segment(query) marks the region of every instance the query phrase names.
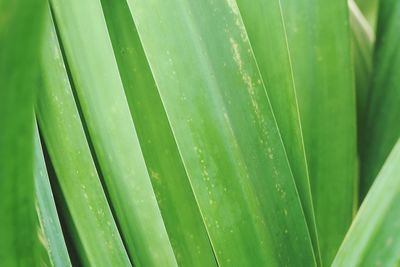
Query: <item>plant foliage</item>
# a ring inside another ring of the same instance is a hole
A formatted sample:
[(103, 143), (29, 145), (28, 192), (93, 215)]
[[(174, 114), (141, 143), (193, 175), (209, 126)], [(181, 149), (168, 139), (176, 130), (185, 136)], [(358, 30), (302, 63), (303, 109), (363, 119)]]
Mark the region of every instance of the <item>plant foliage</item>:
[(400, 262), (400, 168), (400, 47), (400, 2), (395, 0), (326, 1), (322, 0), (84, 0), (1, 0), (0, 8), (0, 124), (0, 266), (52, 266), (59, 267), (82, 266), (207, 266), (398, 266)]

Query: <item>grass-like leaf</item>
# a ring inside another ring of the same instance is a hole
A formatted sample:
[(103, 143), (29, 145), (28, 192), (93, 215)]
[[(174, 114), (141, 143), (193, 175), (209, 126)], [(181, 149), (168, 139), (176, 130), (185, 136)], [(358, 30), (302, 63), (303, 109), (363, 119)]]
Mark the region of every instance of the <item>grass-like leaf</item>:
[(162, 215), (168, 233), (179, 265), (184, 266), (216, 266), (216, 262), (206, 229), (183, 164), (161, 100), (129, 10), (125, 0), (102, 0), (103, 7), (125, 91), (140, 143)]
[(400, 125), (399, 121), (400, 115), (400, 45), (400, 37), (399, 33), (400, 23), (400, 1), (382, 0), (380, 6), (379, 17), (376, 40), (374, 58), (374, 69), (372, 85), (367, 110), (365, 125), (361, 149), (361, 156), (362, 160), (361, 171), (360, 191), (361, 197), (365, 196), (389, 153), (400, 135)]
[(319, 262), (320, 261), (318, 241), (310, 185), (308, 170), (306, 159), (296, 92), (296, 83), (293, 76), (291, 58), (288, 44), (285, 21), (283, 16), (281, 4), (279, 0), (269, 1), (258, 0), (254, 1), (239, 0), (238, 3), (261, 74), (277, 121), (300, 197), (306, 218), (315, 253)]
[(34, 90), (38, 81), (39, 65), (37, 64), (44, 10), (44, 2), (39, 0), (16, 1), (12, 0), (1, 0), (0, 5), (0, 120), (1, 125), (0, 144), (0, 266), (12, 267), (17, 266), (38, 266), (40, 261), (39, 252), (38, 229), (34, 195), (34, 168), (33, 157), (34, 145), (33, 141), (34, 117), (33, 112)]
[(177, 266), (176, 260), (156, 199), (145, 163), (128, 105), (109, 36), (100, 1), (73, 1), (51, 0), (52, 5), (61, 39), (83, 114), (88, 130), (110, 198), (113, 207), (129, 254), (136, 266)]
[(57, 177), (57, 183), (61, 189), (57, 197), (65, 200), (65, 207), (62, 212), (67, 220), (69, 230), (74, 240), (74, 245), (82, 264), (90, 266), (131, 266), (131, 265), (109, 207), (94, 164), (75, 102), (53, 24), (49, 19), (46, 28), (46, 37), (42, 51), (43, 85), (39, 91), (36, 110), (41, 131)]
[[(373, 48), (375, 36), (368, 22), (363, 15), (355, 2), (352, 0), (349, 1), (350, 17), (350, 24), (352, 31), (353, 56), (356, 85), (357, 107), (357, 121), (359, 140), (362, 139), (368, 100), (371, 87), (372, 75), (372, 66)], [(362, 142), (358, 145), (362, 146)]]
[(41, 226), (43, 230), (43, 236), (46, 250), (48, 254), (48, 258), (50, 259), (52, 266), (59, 267), (71, 267), (71, 264), (58, 216), (46, 167), (37, 127), (36, 126), (35, 133), (35, 187), (39, 218)]
[(140, 37), (180, 152), (207, 228), (219, 265), (224, 266), (236, 265), (241, 266), (275, 266), (296, 264), (300, 266), (313, 266), (315, 262), (311, 242), (292, 174), (273, 114), (240, 15), (235, 1), (163, 1), (155, 0), (145, 1), (129, 0), (128, 4)]
[(378, 16), (378, 12), (379, 2), (382, 0), (356, 0), (356, 2), (360, 8), (360, 9), (364, 15), (374, 31), (376, 31), (375, 30), (377, 26)]
[(353, 198), (353, 185), (357, 172), (355, 94), (354, 90), (347, 1), (297, 0), (281, 0), (283, 15), (287, 31), (288, 42), (292, 63), (304, 139), (317, 227), (318, 236), (323, 265), (329, 265), (333, 258), (352, 220)]
[(400, 262), (400, 179), (400, 141), (398, 141), (390, 154), (365, 199), (349, 231), (346, 236), (334, 261), (332, 266), (389, 266), (399, 266)]

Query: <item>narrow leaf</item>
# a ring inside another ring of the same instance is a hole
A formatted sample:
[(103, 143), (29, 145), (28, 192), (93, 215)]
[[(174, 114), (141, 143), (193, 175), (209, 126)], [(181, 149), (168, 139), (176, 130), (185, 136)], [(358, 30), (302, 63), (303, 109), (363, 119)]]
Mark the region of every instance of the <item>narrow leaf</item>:
[(72, 0), (74, 1), (51, 0), (61, 40), (70, 69), (72, 78), (87, 127), (111, 201), (129, 254), (136, 266), (177, 266), (176, 259), (168, 237), (147, 170), (134, 125), (131, 117), (122, 82), (118, 70), (101, 5), (99, 0), (87, 1)]
[(399, 266), (400, 262), (400, 179), (400, 140), (399, 140), (386, 160), (375, 181), (362, 204), (360, 209), (335, 258), (332, 266), (395, 266)]
[(53, 266), (58, 267), (68, 267), (72, 266), (69, 257), (67, 249), (58, 216), (47, 172), (42, 149), (37, 128), (36, 126), (35, 133), (35, 186), (38, 209), (39, 220), (42, 227), (47, 251), (49, 255), (49, 258)]
[(352, 31), (352, 38), (354, 67), (355, 73), (356, 85), (357, 107), (357, 115), (359, 134), (358, 132), (360, 138), (363, 133), (366, 112), (367, 110), (367, 105), (371, 84), (373, 48), (374, 34), (370, 26), (354, 1), (350, 0), (349, 2), (350, 18), (350, 24)]
[(102, 0), (103, 8), (108, 26), (120, 72), (130, 109), (136, 128), (148, 171), (150, 175), (164, 221), (179, 265), (186, 266), (216, 266), (216, 262), (204, 223), (201, 215), (177, 147), (155, 83), (129, 10), (125, 0)]
[(318, 243), (308, 170), (305, 153), (300, 119), (295, 86), (296, 82), (293, 76), (290, 53), (287, 40), (287, 36), (285, 22), (282, 12), (281, 4), (279, 0), (269, 1), (258, 0), (254, 1), (238, 0), (238, 4), (252, 45), (252, 49), (255, 55), (272, 106), (288, 157), (304, 211), (305, 213), (309, 231), (313, 241), (313, 246), (319, 261), (319, 250)]
[(365, 127), (363, 130), (363, 140), (361, 152), (362, 161), (361, 170), (361, 186), (360, 190), (361, 198), (365, 196), (389, 153), (400, 135), (400, 125), (399, 121), (400, 115), (400, 39), (399, 31), (400, 27), (400, 2), (393, 0), (381, 0), (374, 58), (374, 65), (373, 82), (366, 117)]
[(147, 1), (129, 0), (128, 3), (174, 135), (208, 231), (219, 266), (280, 266), (284, 265), (313, 266), (315, 262), (310, 238), (293, 178), (275, 120), (240, 16), (238, 7), (234, 1), (169, 1), (151, 0)]
[(371, 27), (375, 32), (376, 26), (377, 28), (378, 14), (378, 9), (380, 0), (356, 0), (356, 2), (360, 8), (362, 12), (366, 18), (368, 22), (371, 26)]
[(34, 195), (34, 174), (33, 155), (34, 151), (33, 134), (33, 111), (34, 91), (39, 75), (38, 57), (44, 8), (44, 2), (40, 0), (15, 1), (11, 0), (1, 0), (0, 5), (0, 116), (1, 133), (0, 138), (0, 266), (12, 267), (17, 266), (39, 266), (40, 261), (39, 252), (38, 229)]
[(283, 14), (287, 31), (287, 35), (298, 99), (310, 179), (319, 242), (323, 265), (330, 264), (352, 220), (354, 186), (354, 182), (357, 172), (355, 89), (354, 91), (347, 1), (306, 0), (281, 0)]
[(109, 207), (96, 170), (74, 100), (69, 81), (53, 24), (49, 19), (46, 29), (45, 41), (42, 51), (43, 85), (38, 95), (37, 112), (40, 128), (53, 165), (56, 173), (61, 195), (65, 199), (66, 207), (65, 213), (69, 220), (69, 229), (74, 239), (74, 243), (80, 259), (84, 265), (93, 266), (131, 266), (120, 236)]

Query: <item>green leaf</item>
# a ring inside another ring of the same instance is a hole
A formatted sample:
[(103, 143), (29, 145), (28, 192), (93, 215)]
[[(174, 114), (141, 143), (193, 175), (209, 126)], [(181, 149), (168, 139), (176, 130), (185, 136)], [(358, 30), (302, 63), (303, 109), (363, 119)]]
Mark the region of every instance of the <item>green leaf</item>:
[(333, 258), (352, 220), (354, 179), (357, 173), (355, 94), (353, 84), (353, 75), (350, 46), (350, 31), (348, 19), (348, 7), (345, 1), (301, 0), (281, 0), (283, 15), (287, 31), (288, 43), (290, 52), (303, 132), (316, 220), (318, 236), (323, 265), (329, 265)]
[[(355, 1), (351, 0), (349, 2), (349, 19), (352, 32), (352, 47), (356, 89), (357, 120), (358, 150), (359, 154), (363, 144), (363, 135), (365, 135), (364, 128), (368, 101), (371, 89), (373, 56), (373, 48), (375, 36), (369, 24), (366, 20), (363, 14), (362, 14)], [(359, 208), (360, 174), (354, 181), (354, 203), (353, 201), (354, 212)]]
[(374, 39), (374, 34), (370, 26), (354, 1), (350, 0), (349, 2), (350, 18), (350, 24), (352, 31), (353, 58), (355, 74), (356, 84), (357, 108), (357, 113), (359, 141), (360, 141), (363, 134), (364, 125), (368, 99), (371, 85), (373, 47)]
[(46, 29), (45, 42), (42, 49), (43, 85), (38, 95), (37, 114), (40, 128), (57, 177), (57, 183), (61, 189), (58, 193), (58, 197), (64, 199), (66, 208), (62, 211), (67, 219), (67, 224), (72, 237), (81, 262), (88, 266), (131, 266), (106, 198), (101, 185), (89, 148), (71, 89), (53, 24), (49, 17)]
[(400, 179), (400, 140), (399, 140), (386, 160), (375, 181), (362, 204), (360, 209), (336, 256), (332, 266), (399, 266), (400, 262)]
[(315, 262), (310, 238), (298, 195), (286, 155), (261, 77), (258, 69), (235, 1), (167, 1), (153, 0), (145, 1), (129, 0), (128, 4), (136, 26), (181, 156), (206, 225), (219, 266), (280, 266), (284, 265), (313, 266)]
[[(366, 18), (368, 22), (371, 26), (371, 27), (375, 32), (376, 26), (377, 28), (378, 8), (380, 0), (356, 0), (356, 2), (360, 8), (362, 12)], [(349, 1), (353, 1), (355, 0), (351, 0)]]
[(34, 197), (33, 132), (33, 112), (34, 90), (38, 76), (38, 65), (37, 65), (44, 5), (43, 1), (29, 0), (25, 1), (3, 0), (0, 4), (0, 79), (1, 83), (0, 96), (0, 122), (1, 126), (0, 145), (0, 265), (9, 267), (20, 266), (39, 266), (40, 259), (39, 254), (38, 229)]
[(363, 137), (361, 151), (361, 157), (362, 161), (361, 170), (361, 186), (360, 190), (361, 198), (365, 196), (389, 153), (400, 135), (400, 125), (399, 121), (400, 113), (400, 39), (399, 31), (400, 25), (400, 1), (382, 0), (380, 7), (379, 20), (378, 25), (374, 58), (374, 69), (372, 85), (367, 110), (365, 126), (363, 130)]
[(288, 46), (285, 22), (282, 12), (281, 4), (279, 0), (269, 1), (260, 0), (256, 1), (238, 0), (238, 5), (242, 15), (259, 68), (272, 106), (288, 157), (304, 211), (309, 229), (313, 242), (314, 251), (318, 256), (317, 258), (320, 262), (318, 243), (312, 199), (307, 165), (298, 106), (296, 92), (296, 82), (293, 76), (290, 53)]
[(35, 187), (39, 218), (41, 226), (43, 230), (43, 235), (46, 250), (49, 255), (49, 258), (53, 266), (60, 267), (67, 267), (72, 266), (69, 257), (67, 249), (58, 216), (47, 172), (37, 127), (36, 126), (35, 133)]
[(113, 208), (130, 256), (136, 266), (177, 266), (176, 260), (161, 215), (152, 186), (129, 109), (108, 33), (100, 1), (74, 1), (53, 0), (51, 1), (62, 43), (70, 70), (72, 78), (88, 130)]
[(164, 221), (179, 265), (186, 266), (216, 266), (216, 262), (206, 229), (183, 164), (158, 92), (134, 24), (125, 0), (102, 0), (103, 7), (125, 91), (147, 167)]

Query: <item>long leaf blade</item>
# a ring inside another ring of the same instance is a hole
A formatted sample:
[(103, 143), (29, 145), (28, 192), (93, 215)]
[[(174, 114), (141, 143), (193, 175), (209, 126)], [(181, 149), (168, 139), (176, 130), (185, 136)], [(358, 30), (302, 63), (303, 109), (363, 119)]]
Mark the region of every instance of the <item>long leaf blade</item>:
[(372, 64), (374, 38), (374, 34), (370, 26), (354, 1), (350, 0), (349, 2), (350, 18), (350, 24), (352, 31), (352, 38), (354, 67), (356, 84), (357, 106), (357, 115), (359, 135), (359, 140), (362, 140), (362, 137), (364, 126), (368, 100), (371, 88)]
[(372, 85), (367, 110), (365, 125), (363, 132), (363, 136), (361, 154), (362, 163), (361, 168), (361, 181), (360, 194), (361, 198), (366, 195), (376, 176), (395, 143), (400, 135), (400, 125), (399, 121), (400, 113), (400, 71), (400, 37), (399, 33), (400, 23), (400, 1), (382, 0), (380, 6), (379, 18), (374, 57), (374, 69)]
[(294, 264), (308, 266), (315, 264), (311, 243), (300, 202), (282, 143), (257, 66), (251, 53), (249, 43), (235, 1), (143, 1), (129, 0), (128, 3), (154, 77), (180, 152), (206, 224), (218, 263), (223, 266), (234, 264), (241, 266), (274, 266)]
[(41, 143), (40, 143), (38, 130), (36, 125), (35, 134), (35, 189), (40, 223), (42, 227), (45, 240), (46, 240), (46, 249), (53, 267), (72, 267), (70, 260), (58, 216), (50, 184), (42, 149)]
[(301, 0), (281, 0), (283, 15), (285, 19), (288, 39), (298, 100), (308, 166), (319, 242), (323, 265), (330, 264), (352, 220), (354, 187), (354, 180), (357, 174), (355, 94), (354, 90), (347, 1)]
[(368, 194), (363, 202), (359, 211), (336, 256), (332, 266), (398, 266), (400, 263), (400, 200), (400, 141), (397, 142), (389, 156), (385, 162)]
[(36, 110), (41, 131), (53, 165), (56, 173), (61, 195), (65, 200), (66, 208), (63, 212), (68, 215), (69, 230), (74, 238), (74, 243), (81, 262), (86, 265), (95, 266), (131, 266), (120, 236), (109, 207), (94, 164), (74, 99), (53, 23), (50, 19), (49, 11), (49, 19), (46, 29), (45, 42), (42, 51), (43, 85), (38, 96), (37, 106)]
[(44, 2), (39, 0), (23, 1), (4, 0), (0, 2), (0, 79), (1, 83), (0, 96), (0, 122), (1, 126), (0, 143), (0, 257), (0, 265), (12, 267), (17, 266), (39, 266), (39, 245), (37, 233), (37, 220), (34, 196), (34, 175), (33, 154), (34, 150), (33, 135), (33, 111), (34, 89), (38, 80), (39, 68), (37, 64), (44, 8)]
[(293, 75), (291, 59), (288, 43), (284, 17), (283, 17), (281, 4), (279, 0), (271, 1), (254, 1), (238, 0), (238, 5), (241, 12), (260, 71), (267, 90), (288, 157), (290, 164), (306, 217), (309, 231), (313, 241), (313, 247), (319, 261), (319, 249), (311, 191), (308, 170), (305, 153), (296, 90), (295, 81)]
[(99, 0), (87, 1), (71, 1), (53, 0), (51, 1), (63, 46), (77, 94), (99, 164), (118, 222), (121, 227), (122, 235), (127, 245), (127, 250), (135, 265), (140, 266), (177, 266), (176, 260), (155, 196), (131, 116), (118, 70), (101, 5)]
[(178, 150), (163, 106), (134, 24), (125, 0), (104, 0), (102, 3), (120, 72), (132, 116), (136, 126), (140, 143), (162, 215), (179, 265), (186, 266), (216, 266), (216, 262), (206, 229)]

